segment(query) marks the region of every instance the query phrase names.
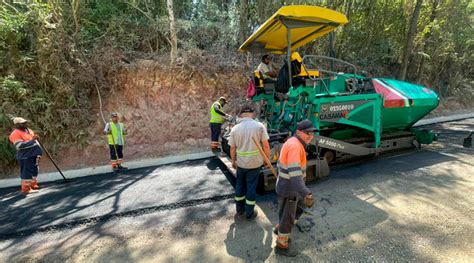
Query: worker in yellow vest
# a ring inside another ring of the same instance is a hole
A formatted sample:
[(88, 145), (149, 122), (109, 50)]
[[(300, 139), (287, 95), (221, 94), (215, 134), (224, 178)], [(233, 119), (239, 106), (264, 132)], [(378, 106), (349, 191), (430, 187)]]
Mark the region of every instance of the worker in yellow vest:
[(214, 152), (219, 151), (219, 139), (221, 132), (221, 128), (222, 124), (226, 121), (226, 119), (230, 118), (231, 116), (223, 112), (222, 109), (225, 105), (227, 101), (225, 97), (220, 97), (218, 100), (213, 103), (210, 109), (210, 118), (211, 140), (211, 150)]
[(108, 142), (110, 154), (112, 168), (114, 171), (128, 169), (127, 167), (122, 166), (123, 160), (124, 134), (125, 136), (127, 133), (124, 127), (124, 124), (119, 122), (118, 113), (111, 113), (111, 122), (107, 123), (104, 130), (104, 134), (106, 134), (108, 138)]

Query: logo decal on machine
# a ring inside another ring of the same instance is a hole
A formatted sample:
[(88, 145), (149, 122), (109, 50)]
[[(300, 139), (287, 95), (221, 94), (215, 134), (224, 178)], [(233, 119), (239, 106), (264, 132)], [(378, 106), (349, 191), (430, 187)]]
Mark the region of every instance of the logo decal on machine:
[(336, 122), (341, 119), (343, 118), (347, 119), (350, 112), (360, 106), (368, 102), (364, 100), (362, 101), (363, 100), (359, 101), (355, 101), (338, 103), (330, 103), (322, 104), (320, 108), (319, 119), (319, 120), (329, 122)]

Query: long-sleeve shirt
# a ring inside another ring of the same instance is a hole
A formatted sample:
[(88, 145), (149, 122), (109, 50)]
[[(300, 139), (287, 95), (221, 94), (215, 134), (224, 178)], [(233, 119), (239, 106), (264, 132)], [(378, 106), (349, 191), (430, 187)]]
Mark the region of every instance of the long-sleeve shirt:
[(303, 198), (311, 192), (305, 185), (306, 167), (307, 164), (305, 148), (298, 138), (292, 137), (286, 141), (282, 147), (278, 163), (278, 170), (279, 170), (276, 187), (276, 193), (281, 196), (290, 198), (297, 197)]
[(221, 110), (221, 106), (217, 103), (216, 102), (213, 106), (216, 113), (220, 114), (218, 115), (226, 116), (226, 114), (222, 111)]
[(41, 156), (43, 152), (41, 148), (35, 140), (33, 140), (34, 132), (29, 129), (22, 130), (16, 129), (10, 134), (9, 138), (10, 142), (14, 145), (17, 151), (16, 156), (16, 160), (22, 160), (27, 159), (32, 157)]

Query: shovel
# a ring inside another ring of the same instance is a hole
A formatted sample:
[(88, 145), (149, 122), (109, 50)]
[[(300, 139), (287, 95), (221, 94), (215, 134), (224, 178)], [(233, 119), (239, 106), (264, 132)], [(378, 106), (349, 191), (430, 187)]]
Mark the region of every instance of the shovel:
[(472, 136), (474, 132), (471, 132), (465, 139), (464, 137), (463, 143), (463, 147), (469, 148), (472, 147)]

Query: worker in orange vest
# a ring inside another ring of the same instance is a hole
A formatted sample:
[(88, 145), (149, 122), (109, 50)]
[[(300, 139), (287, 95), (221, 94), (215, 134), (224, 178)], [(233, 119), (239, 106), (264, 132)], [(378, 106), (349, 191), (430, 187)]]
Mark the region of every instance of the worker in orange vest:
[(37, 192), (39, 188), (37, 180), (38, 172), (38, 162), (43, 152), (37, 141), (36, 141), (39, 137), (30, 129), (28, 127), (26, 118), (17, 117), (13, 119), (15, 130), (10, 134), (9, 138), (10, 142), (14, 145), (17, 151), (16, 158), (19, 162), (20, 166), (21, 190), (22, 194), (28, 194)]
[(278, 236), (275, 248), (275, 254), (292, 257), (298, 254), (295, 250), (290, 250), (288, 240), (295, 223), (303, 213), (302, 206), (312, 207), (313, 203), (313, 199), (311, 191), (306, 187), (305, 182), (307, 160), (306, 159), (306, 147), (312, 140), (316, 131), (311, 121), (306, 119), (297, 124), (297, 130), (294, 136), (289, 139), (283, 144), (278, 162), (278, 169), (279, 171), (276, 186), (276, 192), (278, 196), (279, 204), (279, 223), (276, 227), (276, 231)]

